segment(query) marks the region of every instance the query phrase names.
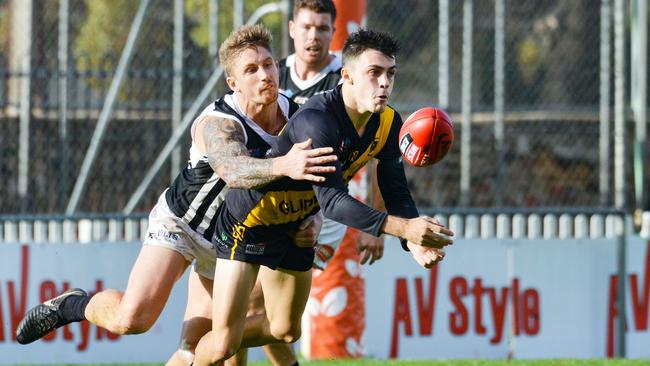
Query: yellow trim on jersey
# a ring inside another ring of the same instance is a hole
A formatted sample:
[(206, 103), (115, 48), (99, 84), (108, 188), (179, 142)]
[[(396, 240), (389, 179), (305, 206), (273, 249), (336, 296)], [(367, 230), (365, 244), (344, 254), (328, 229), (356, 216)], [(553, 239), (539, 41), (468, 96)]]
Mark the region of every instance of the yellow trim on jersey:
[(395, 111), (391, 107), (387, 106), (385, 110), (380, 115), (379, 127), (378, 128), (374, 140), (361, 156), (356, 159), (343, 173), (343, 178), (346, 183), (372, 158), (383, 148), (388, 138), (395, 115)]
[(278, 132), (277, 136), (278, 136), (282, 135), (283, 131), (284, 133), (286, 126), (287, 128), (288, 122), (286, 122), (282, 127), (280, 131)]
[(249, 213), (243, 223), (246, 227), (265, 226), (290, 223), (300, 221), (308, 216), (319, 204), (312, 189), (307, 191), (277, 191), (267, 192), (265, 195)]

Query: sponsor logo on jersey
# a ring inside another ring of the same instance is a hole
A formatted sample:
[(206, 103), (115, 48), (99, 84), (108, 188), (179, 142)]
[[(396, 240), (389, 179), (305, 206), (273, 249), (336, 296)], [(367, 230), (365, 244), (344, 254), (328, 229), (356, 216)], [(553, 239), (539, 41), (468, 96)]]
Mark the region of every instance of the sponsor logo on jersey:
[(359, 156), (359, 151), (357, 150), (350, 152), (348, 159), (351, 162), (353, 162), (357, 160)]
[(278, 203), (278, 207), (281, 212), (286, 215), (293, 214), (301, 212), (309, 212), (314, 206), (317, 202), (316, 197), (309, 199), (299, 199), (295, 201), (287, 201), (283, 200)]
[(148, 233), (148, 237), (151, 239), (160, 240), (170, 242), (178, 241), (180, 240), (180, 236), (178, 234), (163, 230), (156, 230), (158, 231)]
[(368, 150), (372, 153), (373, 153), (377, 146), (379, 142), (379, 139), (377, 138), (375, 138), (371, 144)]
[(265, 251), (265, 244), (263, 243), (261, 244), (247, 244), (245, 248), (245, 254), (254, 255), (263, 255)]
[(295, 96), (297, 97), (293, 98), (294, 102), (301, 105), (305, 104), (308, 101), (309, 97), (303, 96)]
[(346, 137), (339, 142), (337, 153), (342, 153), (347, 150), (351, 145), (351, 139)]
[(280, 224), (293, 223), (301, 221), (310, 214), (317, 210), (318, 204), (314, 191), (310, 189), (303, 191), (275, 191), (267, 192), (260, 200), (250, 211), (243, 223), (247, 227), (251, 228), (260, 225), (267, 226)]

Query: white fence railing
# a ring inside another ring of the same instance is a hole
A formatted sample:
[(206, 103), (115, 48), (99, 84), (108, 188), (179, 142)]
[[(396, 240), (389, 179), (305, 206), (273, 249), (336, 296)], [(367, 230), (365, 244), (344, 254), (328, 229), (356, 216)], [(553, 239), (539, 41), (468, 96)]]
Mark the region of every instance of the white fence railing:
[[(625, 222), (631, 227), (631, 216), (612, 213), (549, 213), (545, 214), (535, 213), (519, 213), (455, 214), (434, 214), (440, 222), (455, 232), (457, 238), (508, 239), (531, 239), (610, 238), (622, 234)], [(36, 217), (0, 219), (0, 242), (47, 242), (51, 243), (68, 242), (76, 242), (87, 243), (97, 241), (139, 241), (145, 233), (148, 224), (146, 217), (125, 216), (114, 218), (86, 218), (82, 217), (62, 218), (40, 218)], [(641, 237), (650, 237), (650, 212), (645, 212), (642, 217), (642, 223), (640, 233)]]

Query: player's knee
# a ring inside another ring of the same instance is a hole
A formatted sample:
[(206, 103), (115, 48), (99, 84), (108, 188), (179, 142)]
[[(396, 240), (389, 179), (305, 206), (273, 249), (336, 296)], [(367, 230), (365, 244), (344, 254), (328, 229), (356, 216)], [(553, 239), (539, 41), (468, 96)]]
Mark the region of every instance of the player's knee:
[(278, 323), (270, 325), (270, 330), (273, 337), (284, 343), (293, 343), (297, 341), (301, 336), (301, 329), (300, 322), (295, 323), (288, 322), (279, 324)]

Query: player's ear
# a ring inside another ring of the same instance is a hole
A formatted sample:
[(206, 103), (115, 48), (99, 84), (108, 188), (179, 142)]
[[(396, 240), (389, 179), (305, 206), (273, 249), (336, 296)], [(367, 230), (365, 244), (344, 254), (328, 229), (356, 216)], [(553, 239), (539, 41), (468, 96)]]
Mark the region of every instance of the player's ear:
[(289, 25), (289, 34), (292, 39), (294, 39), (294, 34), (295, 22), (294, 24), (293, 20), (289, 20), (288, 27)]
[(341, 68), (341, 78), (344, 84), (345, 83), (353, 84), (353, 82), (350, 70), (349, 68), (344, 66), (344, 67)]
[(226, 77), (226, 82), (229, 88), (234, 91), (238, 91), (236, 79), (228, 75), (228, 77)]

